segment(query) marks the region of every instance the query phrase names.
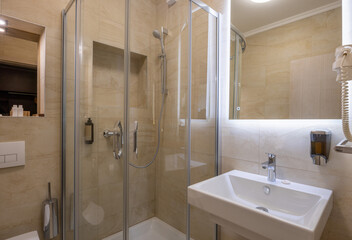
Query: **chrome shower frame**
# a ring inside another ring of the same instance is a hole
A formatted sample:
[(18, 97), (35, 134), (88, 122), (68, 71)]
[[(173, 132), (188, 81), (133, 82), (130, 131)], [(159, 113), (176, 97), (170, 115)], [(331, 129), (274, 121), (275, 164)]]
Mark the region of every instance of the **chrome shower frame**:
[(74, 99), (75, 103), (74, 110), (75, 114), (74, 115), (74, 208), (74, 239), (79, 239), (77, 228), (79, 219), (78, 215), (79, 211), (79, 169), (79, 136), (80, 132), (79, 123), (79, 101), (77, 101), (80, 95), (79, 93), (80, 71), (78, 70), (81, 64), (81, 54), (79, 50), (81, 46), (81, 0), (70, 0), (67, 5), (62, 11), (62, 53), (61, 51), (62, 61), (61, 69), (62, 71), (62, 101), (61, 128), (62, 132), (61, 147), (62, 162), (61, 197), (61, 222), (60, 220), (61, 239), (66, 240), (66, 234), (65, 228), (66, 224), (66, 214), (65, 210), (67, 205), (66, 200), (66, 165), (67, 167), (66, 157), (66, 104), (65, 100), (66, 96), (66, 67), (65, 63), (66, 58), (66, 54), (67, 24), (67, 14), (72, 7), (74, 7), (75, 15), (75, 28), (74, 71), (75, 94)]

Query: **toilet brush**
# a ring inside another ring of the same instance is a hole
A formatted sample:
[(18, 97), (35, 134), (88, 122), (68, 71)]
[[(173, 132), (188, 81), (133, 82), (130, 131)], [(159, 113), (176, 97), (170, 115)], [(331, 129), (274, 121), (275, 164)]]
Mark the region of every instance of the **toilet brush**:
[(48, 186), (48, 192), (49, 198), (43, 202), (43, 213), (44, 229), (43, 227), (44, 235), (44, 239), (47, 240), (55, 238), (58, 234), (59, 233), (58, 222), (58, 201), (56, 198), (52, 198), (51, 193), (51, 185), (49, 181)]

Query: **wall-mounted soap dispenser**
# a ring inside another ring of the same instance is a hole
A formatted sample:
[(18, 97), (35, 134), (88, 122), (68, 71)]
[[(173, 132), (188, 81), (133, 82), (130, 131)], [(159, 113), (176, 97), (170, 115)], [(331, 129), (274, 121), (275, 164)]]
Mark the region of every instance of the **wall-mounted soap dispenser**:
[(93, 144), (94, 140), (94, 125), (91, 119), (92, 118), (88, 118), (88, 119), (85, 123), (85, 143), (88, 144)]
[(316, 131), (311, 131), (310, 135), (311, 145), (311, 159), (312, 157), (314, 165), (319, 165), (326, 164), (328, 160), (330, 151), (331, 139), (331, 132), (328, 130), (314, 130)]

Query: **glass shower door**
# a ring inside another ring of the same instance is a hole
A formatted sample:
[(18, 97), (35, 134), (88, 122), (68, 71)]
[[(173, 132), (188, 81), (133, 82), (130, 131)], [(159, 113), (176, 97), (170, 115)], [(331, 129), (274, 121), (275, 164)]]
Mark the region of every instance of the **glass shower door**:
[[(125, 0), (112, 1), (108, 0), (93, 1), (89, 0), (81, 0), (81, 20), (80, 29), (81, 35), (80, 44), (80, 69), (76, 70), (80, 72), (79, 91), (79, 139), (79, 177), (78, 181), (79, 187), (78, 206), (79, 226), (78, 224), (79, 239), (90, 240), (104, 239), (112, 236), (116, 239), (122, 239), (123, 235), (124, 207), (124, 157), (123, 147), (125, 108), (125, 34)], [(93, 124), (94, 136), (93, 142), (87, 140), (92, 134), (89, 127), (90, 120)]]
[[(156, 159), (153, 161), (156, 140), (155, 135), (156, 129), (154, 112), (155, 104), (155, 94), (154, 90), (155, 78), (160, 76), (155, 74), (157, 56), (153, 48), (156, 41), (153, 36), (153, 32), (157, 18), (156, 11), (157, 5), (156, 1), (146, 0), (142, 1), (136, 0), (129, 0), (129, 58), (128, 87), (127, 91), (128, 97), (128, 106), (127, 115), (128, 123), (126, 135), (128, 135), (128, 165), (128, 189), (126, 189), (129, 213), (127, 225), (130, 227), (134, 226), (155, 216), (155, 180), (156, 170), (155, 165)], [(129, 235), (130, 240), (136, 239), (140, 233), (134, 232), (130, 228)]]
[[(129, 16), (130, 67), (128, 84), (129, 152), (129, 226), (130, 240), (143, 239), (171, 239), (185, 240), (187, 225), (186, 219), (187, 203), (186, 195), (187, 187), (187, 162), (186, 153), (188, 143), (186, 139), (188, 127), (186, 125), (187, 114), (188, 72), (188, 28), (187, 24), (189, 4), (187, 0), (179, 1), (172, 5), (165, 1), (145, 0), (131, 0)], [(141, 233), (142, 225), (145, 229)]]

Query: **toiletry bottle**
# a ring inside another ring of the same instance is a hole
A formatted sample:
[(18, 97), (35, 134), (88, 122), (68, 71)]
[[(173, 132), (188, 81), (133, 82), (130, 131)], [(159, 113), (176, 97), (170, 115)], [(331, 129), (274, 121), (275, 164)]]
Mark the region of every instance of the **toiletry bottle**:
[(91, 119), (92, 118), (88, 118), (88, 119), (85, 124), (85, 143), (88, 144), (92, 144), (94, 141), (94, 125)]
[(19, 117), (23, 117), (23, 105), (19, 105), (19, 106), (17, 110), (17, 116)]
[(17, 105), (13, 105), (11, 112), (12, 113), (11, 116), (16, 117), (17, 117), (17, 108), (18, 110)]

